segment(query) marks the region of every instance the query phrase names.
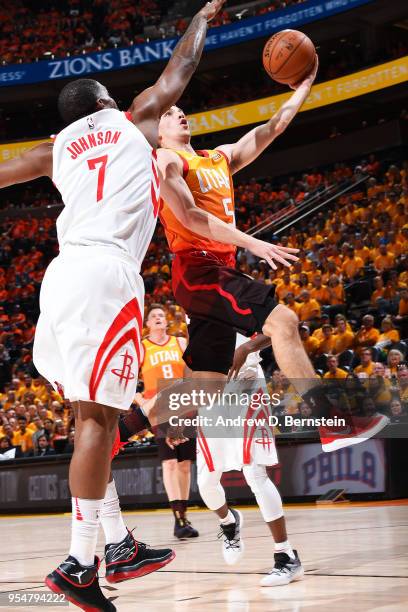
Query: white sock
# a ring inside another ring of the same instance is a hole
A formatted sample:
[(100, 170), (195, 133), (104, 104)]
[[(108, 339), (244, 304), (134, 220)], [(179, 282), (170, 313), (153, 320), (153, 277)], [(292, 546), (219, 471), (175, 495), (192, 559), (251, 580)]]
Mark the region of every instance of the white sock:
[(105, 536), (106, 544), (119, 543), (127, 536), (128, 532), (124, 523), (120, 508), (118, 496), (114, 479), (112, 482), (108, 483), (101, 514), (101, 522)]
[(227, 515), (224, 519), (220, 519), (220, 524), (225, 525), (231, 524), (236, 522), (236, 520), (230, 509), (228, 509), (228, 511)]
[(283, 552), (287, 554), (291, 559), (295, 559), (295, 555), (288, 539), (286, 541), (278, 543), (275, 543), (275, 552), (278, 553)]
[(71, 544), (69, 554), (76, 558), (81, 565), (90, 566), (94, 564), (94, 560), (100, 519), (100, 515), (103, 504), (103, 499), (99, 500), (90, 500), (72, 497), (72, 521)]

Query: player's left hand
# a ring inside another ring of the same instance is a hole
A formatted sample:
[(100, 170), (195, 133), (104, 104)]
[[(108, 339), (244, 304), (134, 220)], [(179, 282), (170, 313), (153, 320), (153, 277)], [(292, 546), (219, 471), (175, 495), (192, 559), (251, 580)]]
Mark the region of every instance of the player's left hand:
[(299, 249), (290, 248), (271, 244), (255, 238), (249, 249), (252, 253), (261, 259), (265, 259), (273, 270), (277, 269), (275, 262), (280, 263), (286, 267), (290, 266), (292, 262), (298, 261), (298, 257), (294, 254), (299, 252)]
[(248, 350), (246, 349), (244, 345), (240, 345), (235, 351), (232, 365), (228, 373), (227, 381), (236, 379), (247, 358), (249, 354)]

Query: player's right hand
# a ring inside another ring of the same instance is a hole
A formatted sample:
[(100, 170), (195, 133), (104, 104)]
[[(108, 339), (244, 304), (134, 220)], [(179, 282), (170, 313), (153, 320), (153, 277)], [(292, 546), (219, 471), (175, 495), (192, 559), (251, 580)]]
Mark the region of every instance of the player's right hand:
[(266, 260), (272, 269), (276, 271), (277, 267), (276, 262), (288, 267), (294, 262), (300, 259), (294, 254), (299, 252), (299, 249), (290, 248), (271, 244), (255, 238), (249, 249), (253, 254), (262, 259)]
[(226, 2), (226, 0), (212, 0), (211, 2), (207, 2), (206, 4), (200, 12), (207, 20), (207, 22), (211, 21), (219, 12), (222, 8)]

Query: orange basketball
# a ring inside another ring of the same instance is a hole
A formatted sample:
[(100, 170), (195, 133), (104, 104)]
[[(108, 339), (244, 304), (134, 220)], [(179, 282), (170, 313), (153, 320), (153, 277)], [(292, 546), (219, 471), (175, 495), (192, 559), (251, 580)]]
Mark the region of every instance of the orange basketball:
[(273, 80), (286, 84), (293, 85), (299, 82), (311, 72), (315, 61), (316, 51), (313, 42), (303, 33), (296, 30), (287, 29), (273, 35), (267, 42), (263, 51), (263, 64), (265, 69)]

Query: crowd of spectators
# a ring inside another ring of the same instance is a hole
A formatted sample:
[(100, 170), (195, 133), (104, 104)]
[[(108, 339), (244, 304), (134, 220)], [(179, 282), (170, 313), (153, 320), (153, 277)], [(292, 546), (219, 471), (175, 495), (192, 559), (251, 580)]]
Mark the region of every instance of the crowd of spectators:
[[(166, 18), (169, 8), (174, 4), (174, 0), (99, 0), (43, 0), (40, 8), (35, 0), (15, 0), (11, 3), (0, 0), (0, 61), (5, 64), (63, 57), (68, 55), (101, 50), (145, 42), (153, 38), (167, 38), (181, 35), (188, 26), (189, 17)], [(281, 9), (287, 6), (304, 2), (306, 0), (274, 0), (265, 6), (264, 2), (243, 11), (226, 10), (220, 13), (212, 23), (212, 27), (226, 24), (238, 19)]]
[[(314, 215), (308, 223), (296, 224), (278, 240), (283, 244), (300, 249), (300, 260), (290, 269), (271, 270), (265, 262), (245, 252), (238, 252), (237, 264), (240, 270), (265, 283), (275, 285), (277, 297), (299, 316), (302, 342), (316, 369), (324, 379), (348, 379), (369, 385), (371, 395), (390, 407), (392, 421), (406, 421), (408, 402), (408, 369), (406, 365), (408, 330), (408, 163), (385, 165), (373, 155), (355, 168), (348, 164), (337, 164), (329, 170), (315, 170), (279, 183), (255, 179), (236, 185), (237, 226), (246, 231), (273, 215), (277, 218), (294, 211), (313, 193), (330, 185), (352, 183), (363, 171), (371, 177), (344, 196), (338, 197), (332, 209)], [(61, 453), (73, 448), (73, 421), (71, 407), (47, 382), (39, 378), (33, 367), (31, 350), (38, 310), (38, 292), (45, 268), (57, 251), (54, 221), (48, 217), (25, 216), (4, 220), (0, 227), (0, 419), (0, 457), (9, 457), (8, 452), (31, 455)], [(159, 225), (146, 257), (143, 272), (146, 289), (146, 309), (153, 303), (161, 303), (168, 314), (170, 335), (186, 335), (185, 315), (174, 300), (171, 287), (171, 258), (166, 245), (163, 228)], [(264, 365), (273, 391), (286, 390), (290, 385), (278, 370), (270, 351), (264, 353)], [(286, 409), (306, 414), (307, 408), (296, 395)], [(264, 235), (268, 240), (277, 241), (277, 237), (270, 233)]]

